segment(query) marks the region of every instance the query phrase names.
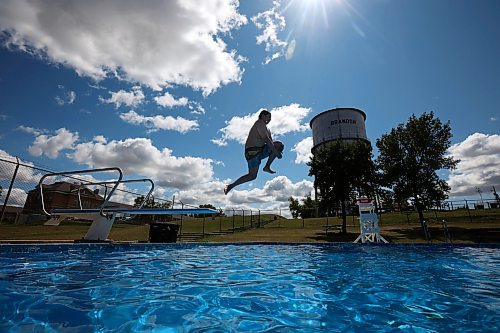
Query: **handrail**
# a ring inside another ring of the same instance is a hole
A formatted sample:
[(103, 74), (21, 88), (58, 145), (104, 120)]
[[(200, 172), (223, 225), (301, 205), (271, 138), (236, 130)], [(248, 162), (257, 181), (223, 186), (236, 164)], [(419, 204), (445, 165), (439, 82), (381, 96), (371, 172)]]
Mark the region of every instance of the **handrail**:
[[(120, 183), (140, 182), (146, 182), (146, 181), (150, 182), (151, 186), (150, 190), (144, 198), (143, 202), (141, 204), (138, 208), (138, 209), (142, 209), (144, 205), (148, 200), (152, 193), (154, 189), (154, 184), (152, 180), (148, 178), (144, 178), (140, 179), (135, 179), (125, 180)], [(138, 214), (133, 214), (128, 218), (133, 218)], [(102, 214), (104, 207), (102, 207), (101, 210), (101, 216), (103, 213)]]
[(48, 216), (53, 215), (46, 211), (45, 206), (43, 194), (43, 182), (46, 177), (50, 177), (61, 176), (71, 174), (80, 174), (98, 172), (112, 171), (116, 171), (120, 174), (116, 181), (102, 182), (103, 183), (115, 183), (115, 184), (109, 194), (108, 194), (100, 208), (101, 215), (104, 216), (103, 211), (104, 208), (121, 181), (123, 177), (123, 174), (120, 168), (116, 167), (109, 167), (107, 168), (89, 169), (83, 170), (79, 170), (63, 172), (51, 173), (44, 175), (40, 178), (39, 185), (42, 207), (42, 211)]

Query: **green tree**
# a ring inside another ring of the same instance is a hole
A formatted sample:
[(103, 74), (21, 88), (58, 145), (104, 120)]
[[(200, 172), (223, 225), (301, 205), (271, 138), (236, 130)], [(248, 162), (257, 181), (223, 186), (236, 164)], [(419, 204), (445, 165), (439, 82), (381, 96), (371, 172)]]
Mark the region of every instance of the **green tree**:
[(439, 204), (446, 198), (450, 188), (446, 182), (437, 175), (438, 170), (455, 168), (458, 161), (447, 155), (447, 151), (451, 144), (451, 128), (449, 122), (443, 124), (439, 118), (435, 117), (433, 111), (417, 117), (412, 115), (406, 124), (400, 124), (389, 133), (383, 135), (376, 143), (380, 153), (376, 161), (377, 167), (381, 173), (382, 184), (393, 190), (396, 202), (403, 203), (413, 199), (422, 226), (424, 229), (424, 221), (423, 212), (424, 208)]
[(289, 197), (288, 202), (289, 200), (289, 208), (293, 218), (295, 219), (298, 218), (300, 211), (300, 204), (298, 199), (294, 199), (293, 197)]
[(319, 191), (319, 195), (321, 203), (320, 207), (328, 206), (328, 212), (334, 207), (341, 207), (342, 217), (342, 233), (347, 233), (346, 205), (352, 198), (353, 191), (355, 191), (362, 195), (369, 195), (373, 193), (375, 180), (374, 165), (372, 158), (372, 145), (365, 141), (359, 140), (348, 142), (337, 140), (329, 143), (323, 147), (319, 148), (308, 163), (310, 168), (309, 175), (315, 176), (315, 186)]
[(300, 206), (300, 214), (302, 218), (311, 218), (316, 216), (316, 202), (312, 199), (310, 195), (307, 195), (303, 200), (302, 198), (302, 203)]

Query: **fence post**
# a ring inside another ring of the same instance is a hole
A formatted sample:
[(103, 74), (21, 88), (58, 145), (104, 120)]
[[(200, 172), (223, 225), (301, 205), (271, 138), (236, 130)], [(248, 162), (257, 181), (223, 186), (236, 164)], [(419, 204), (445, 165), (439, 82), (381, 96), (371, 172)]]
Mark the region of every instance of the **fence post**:
[(254, 227), (253, 214), (252, 210), (250, 210), (250, 227), (252, 228)]
[(18, 156), (17, 158), (16, 156), (17, 163), (11, 182), (4, 201), (4, 205), (3, 205), (1, 214), (0, 219), (0, 225), (3, 221), (4, 215), (6, 208), (10, 195), (15, 179), (17, 175), (18, 170), (20, 165)]
[(234, 234), (235, 230), (235, 209), (233, 209), (232, 220), (232, 231)]
[[(183, 220), (183, 216), (184, 215), (180, 214), (180, 231), (179, 233), (182, 238), (182, 232)], [(184, 205), (181, 201), (181, 207), (183, 210), (184, 206)], [(172, 204), (173, 206), (174, 201), (172, 201)], [(172, 210), (174, 207), (172, 206)]]
[(243, 230), (245, 230), (245, 213), (243, 208), (242, 210), (242, 218)]
[(260, 229), (261, 225), (261, 212), (259, 208), (258, 213), (258, 226)]
[(222, 230), (222, 214), (219, 214), (219, 231), (221, 234)]

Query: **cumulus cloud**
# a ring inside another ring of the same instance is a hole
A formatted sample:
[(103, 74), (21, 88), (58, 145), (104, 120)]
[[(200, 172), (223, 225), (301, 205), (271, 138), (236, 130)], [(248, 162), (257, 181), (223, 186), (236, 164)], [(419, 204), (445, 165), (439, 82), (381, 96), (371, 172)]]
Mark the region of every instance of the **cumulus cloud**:
[[(278, 107), (271, 110), (272, 119), (268, 126), (274, 137), (278, 137), (291, 132), (302, 132), (309, 129), (308, 123), (302, 123), (303, 119), (310, 113), (311, 109), (309, 108), (302, 107), (298, 104), (290, 104), (290, 105)], [(225, 127), (219, 130), (222, 134), (221, 138), (212, 139), (212, 142), (220, 146), (226, 146), (228, 141), (233, 140), (238, 142), (244, 144), (248, 135), (249, 130), (258, 118), (260, 111), (241, 117), (234, 117), (227, 121)]]
[(244, 59), (233, 50), (228, 50), (222, 38), (229, 35), (231, 31), (247, 23), (247, 18), (238, 12), (239, 0), (210, 0), (156, 1), (140, 2), (132, 0), (85, 1), (67, 0), (63, 2), (38, 0), (0, 0), (0, 29), (4, 34), (3, 42), (5, 46), (32, 54), (56, 64), (61, 64), (73, 68), (78, 74), (101, 80), (110, 76), (144, 84), (156, 90), (173, 85), (184, 85), (203, 92), (206, 96), (225, 84), (240, 82), (243, 71), (239, 65)]
[(73, 153), (66, 155), (75, 162), (84, 164), (91, 168), (118, 166), (123, 170), (125, 174), (134, 174), (152, 178), (154, 182), (160, 186), (177, 189), (197, 188), (201, 184), (211, 180), (213, 176), (212, 159), (187, 156), (175, 156), (172, 150), (168, 148), (159, 149), (153, 145), (150, 139), (142, 138), (131, 138), (123, 140), (113, 140), (109, 142), (102, 137), (98, 137), (90, 142), (81, 143), (75, 146)]
[(285, 176), (278, 176), (266, 182), (262, 188), (258, 188), (244, 189), (244, 186), (232, 190), (227, 196), (223, 194), (223, 188), (230, 180), (223, 181), (215, 179), (201, 184), (194, 188), (179, 191), (175, 193), (176, 200), (180, 201), (186, 204), (198, 205), (204, 203), (209, 203), (219, 208), (228, 209), (256, 209), (257, 206), (261, 209), (271, 209), (288, 208), (288, 197), (302, 198), (313, 193), (313, 182), (305, 180), (294, 183)]
[(144, 101), (145, 97), (140, 87), (136, 86), (132, 88), (132, 91), (126, 92), (128, 91), (121, 90), (117, 92), (111, 92), (111, 97), (107, 99), (100, 97), (100, 101), (104, 103), (113, 104), (118, 108), (123, 105), (130, 107), (135, 107), (139, 105)]
[(151, 117), (143, 116), (138, 114), (134, 111), (129, 111), (129, 112), (120, 114), (120, 118), (126, 122), (136, 125), (141, 125), (145, 126), (153, 131), (160, 130), (172, 130), (177, 131), (183, 134), (198, 128), (198, 122), (195, 120), (189, 120), (182, 117), (163, 116), (159, 115)]
[(187, 98), (183, 97), (177, 99), (169, 93), (165, 91), (164, 95), (156, 97), (154, 99), (158, 105), (168, 108), (172, 108), (178, 106), (185, 106), (187, 105), (189, 101)]
[(286, 24), (285, 19), (280, 13), (280, 1), (273, 1), (273, 7), (266, 11), (259, 13), (250, 19), (262, 33), (256, 37), (257, 45), (265, 44), (265, 50), (271, 53), (271, 54), (267, 56), (264, 62), (266, 64), (284, 55), (289, 59), (293, 54), (295, 47), (295, 41), (290, 49), (288, 47), (288, 42), (278, 39), (278, 33), (285, 29)]
[(454, 145), (449, 148), (449, 154), (456, 159), (460, 159), (457, 169), (450, 172), (448, 184), (451, 186), (451, 194), (455, 196), (473, 195), (476, 194), (476, 187), (482, 188), (486, 192), (493, 186), (499, 187), (500, 183), (500, 135), (496, 134), (492, 135), (480, 133), (474, 133), (461, 142)]
[(73, 145), (79, 138), (78, 133), (73, 133), (64, 128), (59, 128), (61, 129), (56, 130), (56, 134), (52, 136), (43, 134), (38, 135), (35, 140), (32, 144), (28, 149), (29, 153), (34, 156), (40, 156), (44, 155), (52, 159), (57, 158), (60, 152), (65, 149), (71, 149)]
[(278, 176), (266, 182), (262, 188), (253, 188), (249, 190), (237, 189), (239, 188), (234, 189), (228, 194), (228, 198), (232, 204), (240, 205), (242, 204), (259, 203), (263, 204), (269, 202), (281, 202), (283, 203), (288, 202), (288, 197), (302, 198), (313, 193), (314, 188), (312, 182), (308, 180), (304, 180), (294, 183), (285, 176)]
[(298, 164), (304, 163), (305, 164), (310, 161), (310, 159), (312, 156), (311, 150), (313, 146), (313, 141), (312, 137), (307, 137), (296, 144), (291, 150), (296, 152), (296, 156), (295, 163)]

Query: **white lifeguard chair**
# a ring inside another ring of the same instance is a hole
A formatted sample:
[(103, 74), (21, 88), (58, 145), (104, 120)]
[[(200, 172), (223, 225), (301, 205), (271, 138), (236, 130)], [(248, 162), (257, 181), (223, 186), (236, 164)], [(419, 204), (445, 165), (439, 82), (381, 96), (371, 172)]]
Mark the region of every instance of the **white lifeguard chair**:
[(380, 229), (378, 223), (378, 218), (375, 210), (375, 206), (373, 200), (366, 198), (361, 199), (357, 199), (357, 203), (359, 211), (360, 223), (360, 234), (354, 242), (355, 243), (360, 241), (363, 243), (369, 243), (380, 242), (389, 243), (380, 234)]

